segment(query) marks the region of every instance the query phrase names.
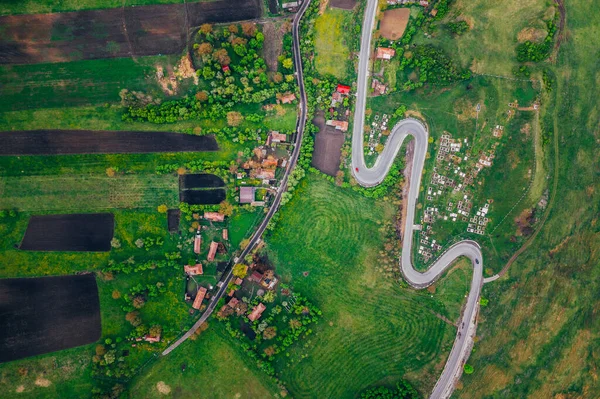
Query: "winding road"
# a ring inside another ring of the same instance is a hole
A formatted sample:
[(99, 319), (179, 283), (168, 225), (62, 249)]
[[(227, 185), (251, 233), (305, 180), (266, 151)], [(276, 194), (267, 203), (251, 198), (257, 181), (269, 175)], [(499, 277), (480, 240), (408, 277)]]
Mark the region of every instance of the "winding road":
[(383, 181), (404, 141), (409, 135), (415, 139), (413, 164), (411, 174), (406, 217), (401, 260), (401, 271), (406, 281), (415, 289), (423, 289), (434, 283), (459, 257), (464, 256), (470, 259), (473, 267), (473, 274), (470, 291), (461, 318), (453, 346), (442, 373), (430, 395), (432, 399), (448, 398), (452, 393), (472, 349), (475, 334), (480, 294), (483, 283), (483, 261), (480, 247), (476, 242), (468, 240), (462, 241), (452, 246), (438, 258), (426, 272), (418, 272), (412, 265), (412, 252), (415, 210), (421, 183), (421, 177), (428, 144), (428, 130), (420, 121), (410, 118), (401, 121), (395, 125), (381, 154), (371, 168), (366, 167), (364, 156), (364, 127), (372, 36), (378, 4), (378, 0), (367, 0), (362, 30), (361, 47), (359, 62), (357, 94), (352, 142), (352, 171), (358, 183), (366, 187), (376, 186)]

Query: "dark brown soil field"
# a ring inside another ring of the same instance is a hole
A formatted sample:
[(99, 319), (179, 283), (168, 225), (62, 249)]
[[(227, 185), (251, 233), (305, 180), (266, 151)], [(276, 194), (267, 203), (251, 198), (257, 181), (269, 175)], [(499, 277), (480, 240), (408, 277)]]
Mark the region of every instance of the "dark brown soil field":
[(20, 250), (43, 251), (80, 251), (87, 252), (110, 251), (114, 230), (114, 215), (110, 213), (103, 213), (99, 214), (76, 214), (31, 216), (25, 234), (20, 246)]
[(15, 155), (43, 155), (137, 153), (217, 151), (219, 149), (214, 136), (195, 136), (185, 134), (166, 132), (130, 131), (45, 130), (30, 131), (0, 132), (0, 156)]
[(277, 14), (278, 12), (278, 0), (268, 0), (268, 4), (269, 12), (271, 12), (273, 14)]
[(98, 290), (94, 274), (51, 277), (7, 279), (0, 279), (0, 363), (75, 347), (95, 342), (101, 337), (101, 323)]
[(218, 204), (226, 199), (226, 193), (224, 189), (213, 189), (211, 190), (184, 190), (180, 191), (180, 201), (185, 202), (191, 205), (205, 205)]
[(330, 0), (330, 6), (333, 7), (342, 9), (349, 10), (353, 9), (356, 5), (356, 0)]
[(384, 12), (380, 27), (381, 36), (390, 40), (396, 40), (402, 37), (408, 23), (410, 15), (410, 9), (406, 8), (398, 8), (396, 9), (388, 10)]
[(224, 187), (225, 183), (224, 183), (223, 179), (218, 176), (211, 174), (188, 174), (180, 176), (179, 180), (179, 184), (180, 190), (190, 189), (197, 188), (209, 188)]
[(325, 125), (325, 120), (321, 111), (318, 116), (312, 122), (320, 128), (319, 132), (316, 136), (313, 156), (312, 161), (313, 166), (322, 172), (331, 176), (335, 176), (339, 169), (341, 153), (341, 149), (345, 140), (345, 135), (331, 127)]
[(180, 218), (181, 212), (179, 209), (169, 209), (167, 213), (167, 217), (168, 231), (171, 233), (176, 233), (179, 229)]
[(21, 64), (74, 61), (73, 60), (170, 54), (178, 54), (186, 47), (188, 29), (206, 23), (223, 23), (258, 18), (261, 14), (260, 0), (220, 0), (206, 2), (179, 4), (143, 6), (98, 10), (89, 10), (73, 12), (44, 14), (4, 16), (0, 18), (0, 64)]

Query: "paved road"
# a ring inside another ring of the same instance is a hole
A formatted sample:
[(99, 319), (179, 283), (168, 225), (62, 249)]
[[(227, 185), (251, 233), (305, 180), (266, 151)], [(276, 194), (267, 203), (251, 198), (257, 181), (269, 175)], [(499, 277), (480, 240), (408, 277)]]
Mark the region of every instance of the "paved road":
[(387, 174), (403, 142), (409, 135), (415, 139), (413, 164), (411, 174), (406, 218), (401, 261), (401, 270), (407, 282), (415, 288), (422, 289), (434, 283), (452, 264), (458, 257), (465, 256), (471, 260), (473, 267), (471, 287), (453, 346), (443, 371), (429, 398), (448, 398), (452, 393), (456, 383), (463, 371), (463, 366), (471, 351), (476, 329), (476, 318), (479, 308), (479, 300), (483, 279), (482, 273), (483, 265), (481, 250), (475, 241), (463, 241), (454, 245), (439, 257), (426, 272), (418, 272), (412, 265), (413, 230), (416, 202), (418, 198), (422, 172), (428, 144), (428, 130), (420, 121), (410, 118), (401, 121), (393, 128), (383, 151), (372, 168), (367, 168), (364, 160), (363, 133), (365, 107), (369, 70), (370, 46), (378, 0), (368, 0), (365, 12), (359, 62), (359, 72), (352, 145), (352, 173), (361, 186), (370, 187), (380, 184)]
[[(295, 64), (300, 96), (299, 111), (296, 128), (296, 139), (294, 144), (294, 148), (283, 177), (272, 203), (265, 217), (250, 240), (249, 243), (239, 256), (239, 259), (242, 259), (253, 250), (255, 246), (259, 243), (268, 223), (276, 212), (281, 202), (281, 195), (285, 191), (290, 173), (294, 168), (297, 163), (299, 157), (302, 140), (304, 133), (307, 114), (305, 85), (304, 86), (299, 39), (299, 22), (311, 1), (306, 1), (294, 17), (292, 28), (294, 60)], [(232, 278), (232, 265), (230, 265), (228, 273), (222, 281), (222, 285), (217, 292), (211, 298), (206, 309), (199, 320), (181, 337), (162, 352), (162, 356), (167, 355), (192, 335), (199, 327), (203, 323), (207, 320), (215, 309), (219, 300), (225, 294), (228, 285)]]

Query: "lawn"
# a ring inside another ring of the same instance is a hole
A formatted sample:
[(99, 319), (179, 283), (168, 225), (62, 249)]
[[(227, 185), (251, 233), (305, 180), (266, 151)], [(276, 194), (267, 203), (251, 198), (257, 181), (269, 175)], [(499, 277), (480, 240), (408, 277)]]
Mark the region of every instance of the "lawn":
[(318, 17), (315, 22), (315, 65), (318, 72), (322, 75), (331, 75), (339, 79), (343, 79), (346, 77), (347, 67), (350, 52), (348, 46), (344, 40), (343, 31), (347, 31), (347, 23), (352, 19), (352, 13), (345, 10), (328, 8), (323, 14)]
[(435, 313), (454, 319), (458, 316), (463, 297), (468, 288), (469, 273), (462, 272), (464, 266), (439, 282), (435, 287), (441, 294), (403, 288), (376, 270), (379, 251), (383, 250), (384, 233), (381, 229), (382, 221), (391, 219), (394, 210), (390, 202), (375, 202), (355, 192), (338, 188), (320, 177), (310, 175), (299, 186), (292, 200), (282, 210), (282, 217), (274, 233), (267, 240), (269, 252), (279, 275), (323, 311), (323, 317), (315, 328), (315, 335), (301, 346), (293, 349), (288, 360), (278, 365), (280, 376), (294, 397), (314, 397), (315, 392), (324, 397), (354, 398), (358, 392), (374, 384), (383, 383), (392, 384), (402, 378), (408, 378), (424, 394), (432, 388), (453, 342), (455, 328), (436, 317)]
[(229, 337), (225, 335), (224, 327), (212, 321), (208, 329), (195, 340), (188, 340), (177, 349), (166, 357), (162, 357), (147, 367), (141, 375), (132, 381), (130, 392), (131, 397), (156, 398), (161, 398), (165, 395), (159, 392), (159, 386), (164, 390), (164, 383), (170, 392), (178, 397), (221, 398), (266, 398), (275, 397), (279, 391), (276, 385), (268, 376), (257, 370), (255, 365)]
[(565, 35), (571, 39), (562, 43), (556, 64), (549, 67), (556, 73), (557, 83), (547, 102), (555, 105), (548, 110), (553, 133), (551, 141), (558, 154), (552, 166), (558, 166), (558, 175), (552, 173), (551, 178), (558, 178), (553, 206), (543, 229), (528, 250), (512, 265), (507, 277), (484, 288), (484, 295), (490, 298), (490, 304), (482, 313), (478, 334), (481, 338), (470, 361), (476, 370), (472, 375), (463, 377), (463, 386), (455, 396), (462, 398), (478, 398), (484, 396), (492, 398), (518, 397), (523, 398), (591, 398), (600, 396), (600, 383), (596, 376), (600, 351), (599, 340), (600, 319), (596, 316), (599, 305), (600, 237), (598, 230), (598, 215), (600, 211), (597, 174), (599, 113), (595, 92), (599, 84), (600, 70), (594, 50), (600, 46), (600, 15), (589, 13), (587, 1), (576, 0), (567, 4), (568, 26)]

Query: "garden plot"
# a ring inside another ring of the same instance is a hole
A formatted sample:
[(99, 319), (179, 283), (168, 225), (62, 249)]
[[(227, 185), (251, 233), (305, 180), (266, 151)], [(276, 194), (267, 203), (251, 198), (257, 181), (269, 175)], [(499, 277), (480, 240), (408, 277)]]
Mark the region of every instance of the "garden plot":
[(3, 144), (0, 148), (0, 155), (41, 155), (86, 154), (137, 153), (215, 151), (219, 149), (214, 136), (196, 136), (167, 132), (123, 131), (56, 130), (37, 130), (35, 131), (0, 132), (0, 139)]
[(181, 190), (197, 188), (208, 188), (223, 187), (225, 184), (222, 178), (218, 176), (211, 174), (188, 174), (180, 176), (179, 181), (180, 188)]
[(25, 234), (20, 246), (20, 250), (43, 251), (110, 251), (114, 230), (114, 215), (109, 213), (100, 214), (81, 214), (57, 215), (31, 216)]
[(48, 62), (64, 62), (85, 59), (109, 58), (179, 53), (185, 48), (188, 28), (209, 22), (216, 23), (223, 23), (256, 18), (261, 15), (261, 5), (259, 0), (242, 0), (234, 2), (221, 0), (217, 1), (184, 4), (158, 5), (48, 14), (18, 15), (0, 17), (0, 25), (4, 28), (0, 37), (0, 64), (22, 64)]
[(6, 279), (0, 280), (0, 348), (0, 363), (93, 343), (100, 338), (101, 326), (98, 291), (94, 274), (53, 277)]
[(381, 36), (390, 40), (397, 40), (401, 38), (407, 26), (410, 15), (410, 8), (398, 8), (396, 9), (388, 10), (383, 13), (383, 19), (381, 20), (380, 27)]
[(214, 189), (210, 190), (184, 190), (180, 191), (180, 200), (191, 205), (205, 205), (218, 204), (226, 199), (226, 191), (223, 189)]

